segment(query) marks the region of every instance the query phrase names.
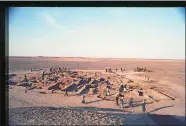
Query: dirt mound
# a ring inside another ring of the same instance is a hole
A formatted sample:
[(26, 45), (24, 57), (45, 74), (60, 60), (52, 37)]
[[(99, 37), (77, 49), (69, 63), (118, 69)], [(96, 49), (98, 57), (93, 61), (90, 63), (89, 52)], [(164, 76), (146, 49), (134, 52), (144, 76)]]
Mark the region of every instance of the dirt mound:
[(61, 83), (62, 85), (62, 82), (61, 82), (57, 82), (56, 84), (48, 88), (48, 90), (59, 90), (60, 88), (59, 89)]
[(73, 83), (74, 84), (72, 84), (66, 89), (70, 92), (73, 92), (75, 89), (76, 91), (77, 85)]
[(64, 85), (65, 83), (65, 85), (73, 82), (73, 78), (69, 77), (66, 77), (61, 80)]
[(87, 81), (85, 79), (81, 79), (77, 85), (78, 86), (80, 86), (86, 83)]
[(98, 80), (94, 80), (90, 83), (93, 84), (98, 84), (100, 82)]
[(85, 84), (79, 91), (78, 89), (77, 95), (81, 95), (86, 94), (89, 92), (90, 85), (89, 84)]
[(63, 91), (68, 90), (66, 91), (72, 92), (76, 90), (77, 89), (77, 85), (74, 83), (71, 84), (66, 86), (65, 86), (62, 88), (60, 89)]

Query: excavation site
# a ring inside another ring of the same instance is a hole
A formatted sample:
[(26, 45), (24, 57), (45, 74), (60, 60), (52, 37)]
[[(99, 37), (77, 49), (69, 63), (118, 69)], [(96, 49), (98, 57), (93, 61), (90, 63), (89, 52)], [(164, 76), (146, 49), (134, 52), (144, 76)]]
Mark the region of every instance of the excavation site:
[[(107, 67), (103, 70), (97, 69), (93, 64), (89, 69), (85, 68), (74, 68), (69, 63), (69, 67), (66, 65), (40, 68), (34, 67), (21, 70), (12, 71), (5, 77), (9, 78), (7, 89), (9, 92), (9, 108), (13, 111), (18, 111), (17, 108), (23, 108), (30, 113), (31, 111), (26, 109), (32, 107), (39, 107), (37, 111), (41, 111), (42, 107), (47, 107), (43, 109), (48, 111), (48, 107), (54, 107), (52, 110), (58, 111), (68, 111), (65, 109), (70, 109), (69, 111), (76, 110), (83, 112), (81, 115), (87, 114), (83, 111), (97, 112), (108, 115), (110, 122), (94, 123), (97, 124), (111, 124), (112, 120), (110, 116), (114, 116), (121, 118), (119, 122), (115, 120), (115, 124), (143, 124), (147, 125), (154, 124), (165, 124), (159, 120), (168, 118), (174, 121), (169, 123), (179, 123), (185, 119), (181, 118), (185, 111), (181, 111), (184, 104), (184, 100), (182, 92), (177, 92), (176, 90), (182, 90), (179, 84), (180, 80), (176, 85), (169, 83), (165, 83), (167, 79), (160, 69), (151, 66), (130, 66), (122, 67), (118, 65), (118, 67)], [(105, 62), (104, 60), (99, 62), (101, 68)], [(74, 124), (87, 124), (89, 123), (78, 122)], [(46, 124), (54, 125), (49, 120)], [(26, 122), (19, 123), (13, 122), (17, 124), (27, 124)], [(141, 116), (145, 113), (144, 112), (150, 116)], [(162, 115), (166, 115), (170, 113), (170, 117), (164, 116)], [(111, 60), (107, 63), (113, 62), (115, 60)], [(142, 108), (145, 103), (145, 109)], [(135, 118), (135, 122), (131, 121)], [(164, 117), (159, 117), (160, 114)], [(30, 122), (29, 124), (36, 124)], [(41, 122), (38, 124), (45, 124)], [(175, 115), (181, 115), (178, 117)]]

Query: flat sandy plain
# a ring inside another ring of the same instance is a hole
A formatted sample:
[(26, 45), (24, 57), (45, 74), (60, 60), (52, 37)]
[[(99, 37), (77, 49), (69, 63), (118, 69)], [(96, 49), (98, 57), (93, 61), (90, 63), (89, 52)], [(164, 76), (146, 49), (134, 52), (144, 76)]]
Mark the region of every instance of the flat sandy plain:
[[(144, 118), (143, 119), (143, 123), (139, 121), (138, 117), (141, 118), (138, 115), (140, 107), (136, 107), (133, 109), (127, 108), (120, 112), (120, 116), (126, 115), (127, 119), (125, 124), (162, 124), (160, 120), (164, 117), (156, 117), (156, 115), (169, 115), (178, 119), (185, 122), (185, 64), (185, 60), (163, 60), (133, 59), (93, 58), (68, 57), (67, 57), (9, 57), (9, 73), (29, 72), (31, 68), (39, 68), (62, 67), (66, 67), (72, 69), (78, 69), (92, 71), (106, 71), (104, 70), (111, 67), (114, 71), (117, 67), (119, 71), (121, 67), (125, 69), (128, 73), (132, 72), (137, 67), (146, 67), (154, 72), (142, 73), (138, 73), (142, 76), (149, 76), (149, 78), (156, 81), (155, 85), (159, 88), (164, 92), (176, 98), (176, 100), (165, 100), (152, 104), (147, 105), (147, 111), (152, 113)], [(57, 95), (50, 96), (38, 94), (31, 92), (27, 94), (24, 93), (24, 89), (20, 88), (17, 88), (9, 91), (9, 108), (33, 107), (37, 106), (41, 106), (66, 107), (93, 107), (103, 109), (113, 109), (107, 113), (113, 114), (118, 112), (118, 108), (110, 101), (100, 101), (99, 103), (95, 103), (84, 105), (80, 104), (81, 98), (73, 96), (75, 97), (64, 98), (63, 101), (59, 100), (61, 96)], [(127, 77), (133, 80), (137, 76), (127, 75)], [(171, 118), (165, 118), (164, 122), (168, 123)], [(128, 114), (133, 116), (129, 119)], [(89, 99), (87, 98), (88, 101), (90, 101), (94, 98)], [(132, 114), (126, 113), (130, 111)], [(51, 99), (49, 101), (44, 99)]]

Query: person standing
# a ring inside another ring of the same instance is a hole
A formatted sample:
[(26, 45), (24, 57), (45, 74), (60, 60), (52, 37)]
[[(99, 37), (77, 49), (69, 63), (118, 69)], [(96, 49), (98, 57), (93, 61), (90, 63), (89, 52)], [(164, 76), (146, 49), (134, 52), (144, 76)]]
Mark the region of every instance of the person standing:
[(121, 84), (119, 89), (119, 93), (122, 93), (124, 91), (124, 87), (122, 83)]
[(124, 102), (124, 97), (120, 97), (120, 108), (123, 108)]
[(118, 105), (119, 98), (119, 94), (117, 92), (116, 97), (116, 105)]
[(143, 100), (142, 107), (142, 113), (145, 114), (146, 110), (146, 104), (145, 100)]
[(25, 93), (27, 93), (27, 89), (28, 90), (26, 86), (25, 88)]
[(64, 96), (68, 96), (68, 90), (66, 88)]
[(43, 70), (42, 76), (42, 80), (44, 83), (44, 72)]
[(103, 100), (107, 99), (106, 98), (107, 93), (106, 86), (103, 91)]
[(110, 90), (108, 86), (107, 88), (107, 96), (111, 95), (110, 94)]
[(133, 100), (132, 96), (129, 100), (129, 107), (132, 107), (133, 109)]
[(127, 85), (125, 83), (124, 87), (124, 91), (126, 91), (126, 89)]
[(25, 73), (24, 80), (25, 81), (27, 82), (27, 77)]
[(52, 95), (54, 93), (54, 89), (52, 89)]
[(84, 99), (82, 99), (82, 103), (85, 104), (85, 96), (84, 94), (82, 98)]

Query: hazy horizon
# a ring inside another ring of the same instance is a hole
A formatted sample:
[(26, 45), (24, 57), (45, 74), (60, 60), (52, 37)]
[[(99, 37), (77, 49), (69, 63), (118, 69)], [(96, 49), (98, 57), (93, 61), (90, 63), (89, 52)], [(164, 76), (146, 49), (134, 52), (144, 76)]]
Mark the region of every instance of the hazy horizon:
[(146, 60), (181, 60), (185, 61), (185, 59), (161, 59), (147, 58), (124, 58), (110, 57), (85, 57), (82, 56), (80, 57), (81, 56), (77, 57), (69, 56), (71, 57), (67, 56), (8, 56), (11, 57), (36, 57), (51, 58), (93, 58), (91, 59), (95, 58), (96, 60), (96, 58), (100, 59), (98, 58), (102, 59), (100, 58), (105, 59), (135, 59), (139, 60), (137, 59)]
[(37, 56), (50, 57), (75, 57), (110, 58), (155, 59), (166, 59), (185, 60), (185, 13), (182, 8), (141, 8), (111, 7), (101, 8), (65, 7), (58, 8), (44, 7), (15, 7), (9, 9), (9, 56), (15, 56), (33, 57)]

